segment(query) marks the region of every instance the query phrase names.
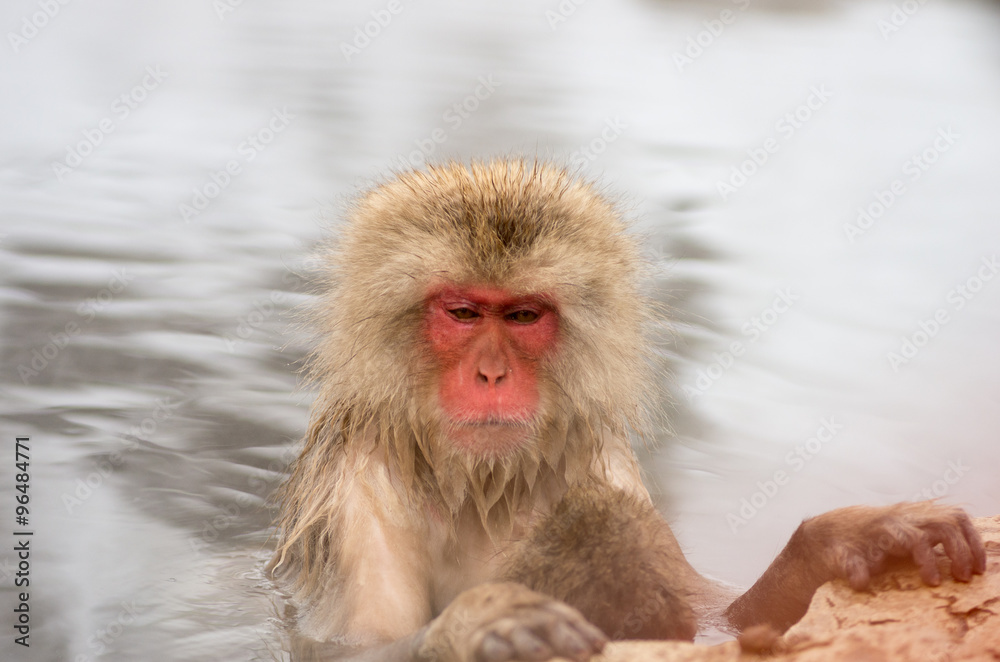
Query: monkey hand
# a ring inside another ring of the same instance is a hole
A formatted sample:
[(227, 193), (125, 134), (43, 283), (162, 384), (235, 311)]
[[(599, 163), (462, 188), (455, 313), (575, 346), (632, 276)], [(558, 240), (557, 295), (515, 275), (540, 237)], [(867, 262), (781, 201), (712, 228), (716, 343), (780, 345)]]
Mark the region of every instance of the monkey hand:
[(856, 590), (867, 589), (872, 576), (882, 571), (891, 558), (909, 558), (917, 564), (923, 582), (936, 587), (942, 581), (937, 556), (933, 548), (940, 543), (950, 561), (950, 574), (958, 581), (969, 581), (973, 575), (985, 572), (986, 562), (984, 546), (968, 515), (960, 508), (940, 505), (926, 501), (882, 507), (855, 506), (836, 510), (805, 521), (796, 533), (807, 548), (805, 557), (819, 560), (817, 570), (828, 574), (824, 579), (843, 578)]
[(449, 662), (504, 662), (514, 660), (535, 662), (560, 657), (583, 662), (602, 650), (607, 640), (603, 633), (590, 623), (577, 611), (566, 604), (530, 590), (517, 583), (492, 583), (478, 586), (462, 593), (430, 624), (416, 644), (415, 657), (420, 661)]
[(983, 574), (986, 564), (985, 550), (980, 536), (963, 510), (926, 501), (882, 507), (855, 506), (832, 511), (803, 522), (793, 535), (788, 544), (754, 586), (730, 605), (726, 612), (729, 622), (742, 629), (766, 622), (782, 633), (804, 615), (814, 593), (826, 581), (839, 578), (847, 581), (856, 590), (864, 590), (869, 586), (872, 576), (883, 571), (891, 559), (909, 559), (916, 563), (923, 581), (931, 585), (941, 584), (941, 572), (934, 547), (940, 543), (950, 562), (950, 573), (958, 581), (969, 581), (973, 574)]

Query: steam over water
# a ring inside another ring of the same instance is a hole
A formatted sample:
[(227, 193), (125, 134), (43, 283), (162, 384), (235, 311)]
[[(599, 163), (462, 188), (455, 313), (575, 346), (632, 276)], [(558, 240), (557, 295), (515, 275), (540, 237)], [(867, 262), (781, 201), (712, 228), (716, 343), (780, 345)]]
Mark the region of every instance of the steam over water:
[[(280, 480), (306, 424), (311, 390), (296, 387), (307, 342), (291, 312), (308, 301), (309, 249), (338, 218), (348, 195), (389, 172), (433, 159), (515, 154), (557, 159), (620, 194), (651, 260), (652, 295), (670, 306), (674, 325), (652, 330), (668, 369), (667, 425), (639, 444), (652, 487), (696, 568), (732, 583), (752, 583), (802, 518), (841, 505), (937, 497), (981, 515), (1000, 513), (1000, 348), (1000, 231), (997, 178), (1000, 141), (1000, 8), (993, 2), (910, 1), (511, 2), (483, 4), (439, 0), (345, 3), (299, 0), (69, 3), (17, 0), (0, 9), (5, 44), (0, 50), (0, 412), (3, 449), (0, 494), (1, 658), (49, 661), (287, 659), (278, 620), (284, 609), (260, 571), (271, 547), (267, 497)], [(17, 436), (30, 437), (30, 587), (17, 589), (15, 443)], [(29, 591), (30, 649), (14, 643), (19, 592)]]

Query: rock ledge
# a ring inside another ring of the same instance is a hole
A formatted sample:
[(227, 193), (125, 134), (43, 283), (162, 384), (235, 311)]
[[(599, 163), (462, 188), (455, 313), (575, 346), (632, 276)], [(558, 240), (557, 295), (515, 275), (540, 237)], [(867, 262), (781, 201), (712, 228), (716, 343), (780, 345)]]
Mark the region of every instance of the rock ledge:
[[(844, 581), (829, 582), (818, 590), (806, 615), (779, 640), (775, 652), (766, 654), (743, 652), (739, 643), (732, 641), (714, 646), (703, 646), (682, 642), (622, 642), (611, 644), (599, 659), (603, 662), (717, 662), (761, 660), (776, 662), (817, 662), (846, 660), (869, 662), (908, 660), (923, 662), (1000, 661), (1000, 516), (973, 520), (984, 539), (987, 553), (987, 572), (965, 584), (946, 579), (937, 587), (924, 586), (915, 570), (895, 570), (873, 581), (873, 591), (856, 593)], [(941, 552), (942, 577), (950, 577), (947, 558)]]

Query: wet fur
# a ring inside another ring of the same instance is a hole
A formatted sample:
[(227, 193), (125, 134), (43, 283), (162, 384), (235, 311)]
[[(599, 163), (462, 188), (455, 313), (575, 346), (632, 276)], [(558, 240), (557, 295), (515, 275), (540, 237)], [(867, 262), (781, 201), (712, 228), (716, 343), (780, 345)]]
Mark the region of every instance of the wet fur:
[(697, 619), (691, 607), (692, 589), (700, 584), (699, 577), (684, 558), (668, 525), (648, 501), (631, 494), (597, 483), (573, 488), (559, 503), (549, 517), (537, 526), (530, 538), (517, 545), (504, 570), (504, 578), (572, 605), (612, 639), (693, 639), (697, 631)]
[[(648, 500), (626, 438), (645, 426), (646, 399), (650, 393), (643, 329), (649, 307), (638, 293), (641, 265), (637, 247), (613, 205), (589, 185), (548, 164), (505, 160), (469, 165), (451, 164), (399, 175), (361, 196), (350, 209), (343, 233), (325, 249), (325, 273), (317, 319), (320, 341), (309, 370), (320, 387), (302, 453), (278, 496), (282, 509), (278, 550), (270, 568), (290, 583), (298, 601), (311, 607), (319, 630), (335, 631), (353, 600), (339, 579), (366, 563), (340, 542), (354, 535), (365, 539), (367, 527), (399, 538), (424, 540), (443, 524), (453, 538), (474, 519), (496, 547), (527, 532), (537, 511), (544, 513), (568, 488), (588, 480), (610, 481)], [(489, 460), (465, 454), (443, 441), (442, 424), (434, 407), (433, 370), (419, 339), (423, 299), (432, 283), (499, 285), (515, 293), (543, 292), (559, 303), (561, 343), (556, 358), (542, 367), (541, 409), (533, 422), (533, 440), (514, 454)], [(358, 497), (376, 505), (373, 513), (356, 513), (352, 505)], [(419, 551), (401, 563), (411, 570), (428, 561)]]
[[(806, 520), (754, 586), (726, 607), (728, 591), (714, 587), (688, 565), (667, 525), (652, 507), (628, 440), (630, 432), (643, 429), (650, 388), (642, 332), (650, 307), (638, 293), (640, 265), (637, 248), (611, 204), (594, 189), (552, 165), (503, 160), (466, 166), (454, 164), (399, 175), (359, 197), (337, 242), (327, 248), (327, 272), (316, 320), (321, 339), (310, 368), (320, 387), (302, 452), (279, 496), (282, 510), (278, 548), (270, 566), (275, 576), (288, 582), (299, 610), (299, 632), (313, 639), (358, 647), (381, 645), (382, 660), (413, 656), (444, 661), (473, 658), (499, 661), (533, 649), (531, 630), (551, 633), (541, 644), (556, 654), (583, 659), (600, 651), (605, 639), (583, 616), (614, 637), (692, 638), (696, 615), (740, 628), (766, 623), (779, 633), (802, 616), (818, 586), (833, 578), (846, 578), (859, 590), (896, 558), (915, 560), (926, 583), (941, 581), (934, 545), (944, 544), (952, 576), (963, 582), (986, 570), (984, 543), (963, 510), (926, 503), (840, 509)], [(540, 400), (527, 443), (505, 456), (486, 457), (451, 445), (437, 402), (436, 369), (421, 332), (426, 297), (434, 286), (498, 286), (514, 293), (551, 296), (559, 315), (558, 347), (536, 366)], [(765, 649), (774, 637), (750, 637), (744, 645)]]

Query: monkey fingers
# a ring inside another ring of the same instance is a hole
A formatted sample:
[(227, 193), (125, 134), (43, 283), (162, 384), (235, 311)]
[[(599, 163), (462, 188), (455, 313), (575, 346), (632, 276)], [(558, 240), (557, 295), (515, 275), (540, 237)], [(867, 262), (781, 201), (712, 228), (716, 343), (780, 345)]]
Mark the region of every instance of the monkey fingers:
[[(871, 575), (870, 567), (872, 556), (859, 553), (854, 550), (845, 547), (833, 554), (836, 576), (846, 580), (854, 590), (860, 591), (867, 589), (870, 583)], [(881, 558), (877, 563), (881, 564)]]
[(920, 576), (924, 583), (930, 586), (938, 586), (941, 582), (941, 575), (937, 563), (937, 558), (933, 548), (935, 542), (927, 535), (925, 534), (918, 537), (914, 543), (910, 553), (911, 557), (917, 566)]
[(915, 563), (924, 582), (933, 586), (940, 585), (941, 575), (934, 547), (940, 543), (951, 563), (951, 573), (955, 580), (966, 581), (985, 571), (985, 548), (967, 513), (958, 508), (942, 506), (929, 502), (899, 504), (882, 508), (853, 507), (827, 513), (805, 523), (813, 545), (823, 551), (832, 575), (846, 579), (857, 591), (867, 588), (871, 576), (880, 572), (884, 567), (887, 557), (909, 558)]
[(566, 604), (513, 582), (482, 584), (464, 591), (433, 621), (415, 645), (415, 659), (439, 662), (505, 662), (510, 659), (534, 662), (559, 657), (584, 662), (603, 649), (607, 639), (600, 630), (590, 623), (576, 610)]
[(931, 586), (941, 583), (940, 556), (934, 549), (939, 543), (950, 561), (950, 573), (957, 581), (969, 581), (974, 574), (983, 574), (986, 566), (985, 549), (981, 538), (967, 514), (961, 509), (927, 501), (880, 507), (857, 506), (838, 509), (804, 521), (772, 564), (751, 589), (732, 603), (725, 613), (731, 623), (740, 628), (766, 622), (783, 632), (804, 614), (816, 589), (831, 578), (845, 579), (856, 591), (868, 588), (872, 577), (882, 572), (890, 558), (909, 559), (915, 564), (923, 581)]
[(542, 605), (518, 608), (512, 613), (489, 623), (477, 633), (480, 638), (479, 644), (475, 647), (476, 662), (505, 662), (509, 660), (541, 661), (559, 657), (583, 662), (603, 649), (608, 639), (597, 628), (588, 622), (575, 610), (558, 601), (550, 601)]
[(985, 569), (985, 550), (979, 534), (974, 528), (968, 515), (960, 509), (925, 502), (899, 504), (891, 508), (888, 515), (881, 524), (883, 528), (880, 544), (890, 556), (911, 557), (918, 567), (923, 582), (933, 586), (939, 585), (941, 581), (938, 558), (932, 548), (940, 543), (951, 563), (951, 574), (957, 581), (970, 581), (973, 574), (981, 574)]
[(979, 534), (975, 529), (969, 517), (963, 511), (959, 511), (954, 514), (954, 521), (950, 523), (941, 523), (928, 527), (935, 542), (940, 542), (943, 546), (946, 554), (951, 561), (951, 574), (957, 581), (970, 581), (973, 574), (981, 574), (985, 572), (986, 564), (985, 549)]

